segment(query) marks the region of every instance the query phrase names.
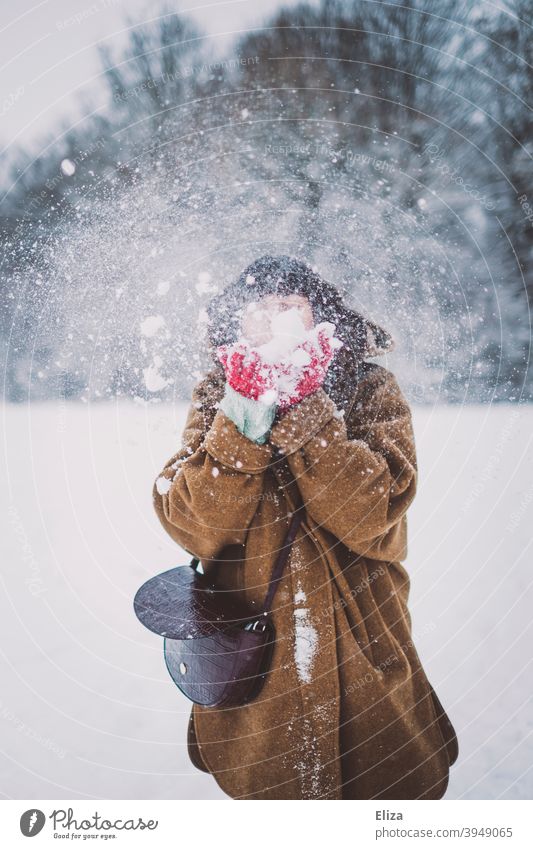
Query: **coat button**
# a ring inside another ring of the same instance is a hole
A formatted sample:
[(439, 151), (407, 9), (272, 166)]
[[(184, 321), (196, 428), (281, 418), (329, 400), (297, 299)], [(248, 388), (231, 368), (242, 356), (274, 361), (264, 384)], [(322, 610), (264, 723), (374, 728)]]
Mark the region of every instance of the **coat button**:
[(183, 675), (186, 673), (187, 669), (187, 665), (183, 662), (182, 661), (179, 665), (179, 669), (181, 674)]

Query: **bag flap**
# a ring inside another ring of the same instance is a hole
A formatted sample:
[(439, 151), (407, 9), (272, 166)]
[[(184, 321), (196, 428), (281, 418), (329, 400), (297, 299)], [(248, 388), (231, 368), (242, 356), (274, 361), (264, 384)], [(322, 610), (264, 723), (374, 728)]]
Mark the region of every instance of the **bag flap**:
[(236, 597), (234, 592), (214, 587), (212, 581), (188, 565), (173, 568), (146, 581), (138, 590), (134, 599), (134, 611), (140, 622), (149, 630), (159, 635), (173, 639), (196, 639), (226, 630), (229, 625), (243, 623), (253, 618), (253, 614)]

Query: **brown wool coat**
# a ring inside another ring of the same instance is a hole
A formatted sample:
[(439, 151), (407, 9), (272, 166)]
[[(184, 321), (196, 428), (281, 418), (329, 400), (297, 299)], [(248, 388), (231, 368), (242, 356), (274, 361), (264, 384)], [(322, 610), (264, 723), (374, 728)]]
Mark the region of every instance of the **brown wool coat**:
[(457, 758), (457, 741), (452, 727), (426, 677), (411, 638), (411, 624), (407, 606), (410, 579), (400, 562), (406, 557), (406, 512), (417, 490), (417, 465), (410, 409), (392, 373), (380, 365), (366, 363), (343, 414), (322, 388), (275, 420), (268, 442), (262, 446), (247, 439), (216, 405), (225, 389), (215, 369), (195, 388), (180, 451), (169, 460), (161, 474), (172, 482), (169, 490), (154, 484), (154, 504), (161, 523), (177, 544), (198, 557), (220, 587), (236, 589), (252, 608), (263, 600), (275, 556), (288, 526), (287, 513), (303, 499), (307, 511), (273, 603), (277, 639), (271, 669), (259, 697), (246, 706), (221, 709), (193, 705), (188, 750), (194, 763), (212, 774), (222, 789), (234, 799), (441, 799), (448, 784), (449, 765)]

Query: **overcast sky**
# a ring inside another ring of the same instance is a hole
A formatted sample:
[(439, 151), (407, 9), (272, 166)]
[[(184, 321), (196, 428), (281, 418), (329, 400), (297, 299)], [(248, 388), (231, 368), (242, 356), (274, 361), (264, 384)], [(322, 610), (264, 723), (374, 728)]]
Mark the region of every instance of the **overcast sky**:
[[(14, 4), (3, 1), (0, 6), (0, 149), (22, 142), (37, 151), (39, 141), (54, 128), (58, 119), (68, 117), (72, 122), (79, 115), (81, 91), (95, 91), (98, 104), (98, 80), (99, 66), (95, 48), (97, 43), (104, 41), (119, 43), (125, 40), (126, 14), (137, 23), (152, 19), (160, 6), (156, 0), (19, 0)], [(179, 0), (168, 5), (173, 10), (189, 13), (212, 37), (213, 51), (220, 51), (236, 33), (260, 25), (266, 16), (280, 5), (279, 0)], [(285, 0), (284, 5), (292, 5), (296, 0)]]

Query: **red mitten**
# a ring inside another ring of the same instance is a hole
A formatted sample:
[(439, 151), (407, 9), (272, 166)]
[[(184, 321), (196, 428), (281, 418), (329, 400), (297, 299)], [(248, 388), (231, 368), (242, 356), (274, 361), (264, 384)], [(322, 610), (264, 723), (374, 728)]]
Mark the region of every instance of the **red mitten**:
[(277, 368), (278, 376), (279, 398), (278, 402), (282, 412), (317, 390), (323, 383), (328, 369), (334, 354), (334, 349), (339, 346), (339, 341), (326, 331), (325, 327), (317, 326), (316, 340), (307, 340), (299, 345), (292, 353), (289, 359), (279, 364)]
[(275, 400), (276, 379), (273, 366), (264, 362), (257, 350), (252, 348), (244, 340), (231, 345), (222, 345), (217, 348), (217, 354), (224, 368), (227, 381), (234, 390), (245, 397), (255, 400), (271, 391)]

